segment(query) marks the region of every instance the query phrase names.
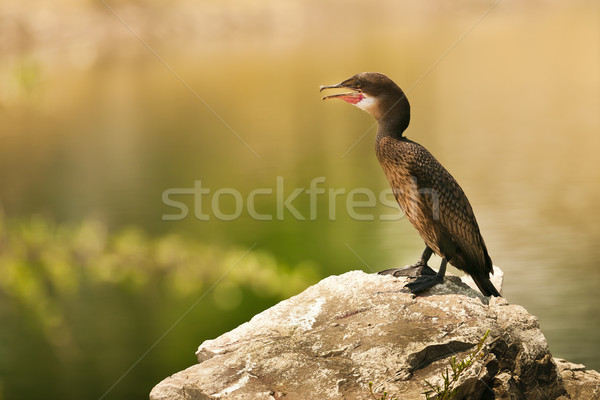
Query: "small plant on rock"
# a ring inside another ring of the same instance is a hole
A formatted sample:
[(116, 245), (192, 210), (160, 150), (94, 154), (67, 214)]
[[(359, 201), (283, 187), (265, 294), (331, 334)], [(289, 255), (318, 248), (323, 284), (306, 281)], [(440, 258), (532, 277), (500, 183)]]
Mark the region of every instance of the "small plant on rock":
[(483, 345), (489, 334), (489, 328), (479, 342), (476, 348), (464, 359), (460, 361), (457, 361), (456, 356), (452, 356), (450, 363), (450, 371), (447, 365), (444, 372), (442, 372), (442, 377), (444, 382), (442, 386), (435, 384), (435, 385), (426, 380), (424, 382), (429, 388), (429, 390), (425, 391), (426, 400), (450, 400), (455, 396), (459, 389), (456, 385), (460, 377), (463, 373), (466, 370), (479, 359), (483, 357), (485, 353), (482, 349)]

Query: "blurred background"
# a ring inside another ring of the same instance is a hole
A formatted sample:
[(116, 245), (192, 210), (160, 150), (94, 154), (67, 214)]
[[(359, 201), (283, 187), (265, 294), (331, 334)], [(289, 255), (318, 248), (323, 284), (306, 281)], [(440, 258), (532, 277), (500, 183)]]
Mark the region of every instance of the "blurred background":
[[(339, 209), (334, 221), (328, 213), (329, 196), (318, 196), (316, 219), (310, 219), (310, 199), (302, 194), (292, 204), (307, 220), (298, 219), (285, 209), (283, 219), (255, 220), (245, 211), (232, 221), (219, 220), (211, 211), (211, 195), (201, 198), (208, 221), (196, 219), (194, 196), (172, 196), (190, 209), (186, 219), (163, 220), (179, 210), (163, 202), (163, 192), (171, 188), (193, 188), (196, 180), (212, 191), (232, 187), (245, 198), (255, 188), (273, 188), (273, 195), (256, 196), (256, 212), (276, 216), (276, 177), (285, 180), (285, 197), (297, 187), (308, 188), (314, 177), (325, 177), (323, 188), (367, 188), (377, 193), (389, 187), (374, 154), (374, 125), (370, 116), (340, 101), (322, 102), (318, 85), (336, 83), (360, 71), (384, 71), (408, 93), (413, 117), (406, 136), (426, 146), (454, 175), (470, 198), (493, 261), (505, 271), (504, 297), (538, 316), (553, 355), (600, 369), (600, 315), (598, 303), (600, 244), (600, 7), (598, 1), (411, 1), (303, 0), (184, 0), (36, 1), (4, 2), (0, 7), (0, 399), (143, 399), (160, 380), (195, 363), (194, 351), (201, 342), (228, 331), (263, 310), (327, 276), (357, 269), (372, 271), (415, 262), (424, 246), (408, 220), (355, 220), (345, 211), (343, 195), (334, 200)], [(236, 213), (234, 197), (220, 196), (219, 207), (223, 214)], [(373, 215), (394, 213), (378, 202)]]

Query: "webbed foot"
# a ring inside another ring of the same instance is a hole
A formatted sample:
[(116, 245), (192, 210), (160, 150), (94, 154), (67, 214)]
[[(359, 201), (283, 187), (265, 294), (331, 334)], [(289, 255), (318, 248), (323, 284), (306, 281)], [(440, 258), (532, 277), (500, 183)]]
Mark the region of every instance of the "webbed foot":
[(405, 288), (409, 289), (412, 294), (417, 294), (431, 288), (436, 285), (443, 282), (444, 277), (437, 274), (433, 274), (435, 275), (431, 275), (425, 276), (426, 275), (421, 276), (412, 282), (405, 285)]
[(391, 275), (395, 277), (405, 276), (406, 277), (419, 277), (424, 275), (429, 276), (437, 273), (427, 265), (427, 263), (433, 253), (432, 249), (427, 246), (426, 247), (417, 263), (400, 268), (394, 268), (388, 269), (378, 272), (378, 274), (383, 275)]
[(383, 275), (391, 275), (395, 277), (401, 277), (399, 276), (410, 277), (415, 277), (436, 275), (435, 271), (427, 265), (425, 264), (416, 263), (416, 264), (406, 266), (402, 268), (394, 268), (388, 269), (378, 272), (378, 274)]
[(446, 270), (447, 263), (447, 259), (442, 259), (439, 271), (437, 273), (420, 260), (418, 263), (402, 268), (395, 268), (389, 269), (379, 272), (379, 274), (388, 274), (397, 277), (401, 276), (416, 277), (416, 279), (403, 287), (415, 295), (426, 290), (438, 284), (443, 282)]

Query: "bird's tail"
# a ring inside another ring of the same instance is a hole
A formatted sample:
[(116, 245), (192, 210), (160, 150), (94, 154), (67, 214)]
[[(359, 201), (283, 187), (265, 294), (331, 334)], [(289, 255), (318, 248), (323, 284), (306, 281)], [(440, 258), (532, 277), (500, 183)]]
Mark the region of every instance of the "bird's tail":
[(492, 296), (501, 297), (500, 293), (499, 293), (490, 280), (489, 276), (479, 275), (471, 275), (474, 281), (481, 292), (486, 296)]
[(484, 244), (485, 256), (484, 261), (485, 267), (476, 269), (477, 273), (471, 274), (471, 276), (479, 289), (485, 296), (491, 296), (502, 297), (498, 291), (494, 286), (489, 278), (490, 274), (493, 274), (493, 263), (487, 252)]

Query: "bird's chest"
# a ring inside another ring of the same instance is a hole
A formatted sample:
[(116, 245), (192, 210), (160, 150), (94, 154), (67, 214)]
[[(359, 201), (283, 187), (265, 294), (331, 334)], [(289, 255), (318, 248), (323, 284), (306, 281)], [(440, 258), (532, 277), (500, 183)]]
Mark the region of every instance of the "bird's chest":
[(377, 156), (397, 201), (399, 205), (409, 220), (414, 223), (424, 218), (423, 213), (428, 213), (428, 203), (422, 186), (423, 182), (419, 182), (414, 171), (415, 167), (418, 163), (415, 159), (415, 153), (411, 147), (404, 148), (402, 143), (393, 143), (381, 142), (377, 147)]
[(400, 157), (396, 158), (392, 157), (380, 157), (380, 163), (389, 182), (396, 199), (405, 216), (417, 230), (427, 244), (438, 254), (440, 254), (436, 236), (437, 232), (434, 221), (436, 208), (432, 206), (430, 191), (426, 188), (420, 186), (416, 176), (411, 171), (409, 160), (404, 160)]
[(390, 185), (395, 197), (403, 211), (407, 214), (414, 213), (418, 207), (420, 200), (420, 193), (417, 180), (411, 173), (408, 163), (400, 157), (379, 157), (380, 163)]

